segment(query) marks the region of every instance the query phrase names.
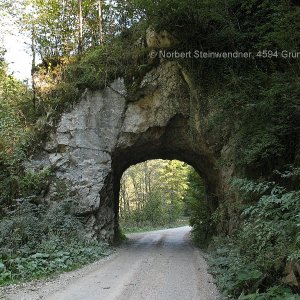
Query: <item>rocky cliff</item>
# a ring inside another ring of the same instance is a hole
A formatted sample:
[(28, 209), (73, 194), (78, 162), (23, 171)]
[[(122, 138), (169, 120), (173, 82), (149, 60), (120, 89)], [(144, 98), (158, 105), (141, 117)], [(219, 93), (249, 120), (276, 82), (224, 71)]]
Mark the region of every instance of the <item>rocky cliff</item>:
[(202, 177), (206, 185), (208, 202), (213, 211), (222, 200), (227, 178), (230, 174), (230, 168), (217, 169), (216, 161), (220, 155), (220, 151), (216, 151), (204, 134), (205, 121), (199, 113), (200, 107), (195, 108), (199, 100), (199, 93), (195, 92), (188, 75), (177, 62), (166, 61), (162, 60), (159, 65), (144, 76), (134, 98), (128, 96), (123, 80), (117, 80), (101, 91), (86, 91), (81, 100), (71, 111), (62, 115), (59, 125), (51, 135), (45, 146), (41, 155), (28, 163), (27, 168), (42, 169), (49, 167), (53, 170), (55, 175), (46, 198), (54, 203), (59, 200), (58, 196), (68, 198), (72, 203), (77, 214), (84, 217), (87, 234), (92, 238), (102, 238), (108, 240), (112, 240), (118, 227), (118, 204), (120, 180), (123, 172), (131, 165), (150, 159), (176, 159), (184, 161), (194, 167)]

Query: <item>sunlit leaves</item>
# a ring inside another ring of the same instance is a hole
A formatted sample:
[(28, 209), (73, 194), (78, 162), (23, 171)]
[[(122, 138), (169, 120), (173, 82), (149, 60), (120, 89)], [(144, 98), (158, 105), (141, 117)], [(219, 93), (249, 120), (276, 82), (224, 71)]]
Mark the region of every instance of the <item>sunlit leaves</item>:
[(188, 175), (190, 171), (190, 167), (182, 162), (174, 160), (152, 160), (130, 167), (124, 174), (121, 181), (120, 202), (120, 210), (121, 220), (134, 225), (143, 224), (161, 225), (170, 224), (178, 219), (183, 213), (183, 201), (188, 185)]

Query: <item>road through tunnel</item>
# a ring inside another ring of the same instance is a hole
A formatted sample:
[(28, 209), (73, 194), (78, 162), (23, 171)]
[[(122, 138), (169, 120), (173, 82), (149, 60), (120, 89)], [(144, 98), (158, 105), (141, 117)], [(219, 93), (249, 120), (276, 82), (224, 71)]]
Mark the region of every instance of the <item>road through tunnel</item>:
[(144, 135), (138, 138), (133, 146), (118, 149), (113, 156), (112, 164), (113, 176), (113, 191), (115, 224), (115, 229), (119, 229), (120, 198), (120, 185), (121, 179), (125, 172), (132, 166), (145, 162), (160, 160), (176, 160), (184, 163), (196, 171), (202, 180), (205, 188), (205, 199), (211, 212), (217, 208), (219, 199), (218, 194), (218, 186), (219, 182), (217, 180), (219, 175), (213, 161), (203, 153), (197, 153), (197, 146), (193, 146), (187, 133), (188, 121), (182, 116), (178, 115), (170, 121), (170, 123), (164, 128), (153, 128)]
[(122, 175), (119, 192), (119, 203), (116, 203), (118, 209), (115, 213), (119, 222), (119, 226), (123, 234), (166, 228), (183, 227), (189, 225), (196, 226), (201, 235), (207, 237), (212, 234), (211, 217), (212, 210), (205, 196), (206, 194), (204, 182), (194, 168), (188, 164), (178, 160), (152, 159), (131, 166)]

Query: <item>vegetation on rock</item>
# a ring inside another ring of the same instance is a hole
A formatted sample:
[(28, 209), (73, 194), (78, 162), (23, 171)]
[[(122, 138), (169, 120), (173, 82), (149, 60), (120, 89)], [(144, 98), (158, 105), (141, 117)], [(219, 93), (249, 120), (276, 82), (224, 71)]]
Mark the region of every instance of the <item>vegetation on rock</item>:
[[(32, 174), (22, 166), (22, 162), (28, 155), (28, 149), (41, 135), (54, 127), (62, 111), (67, 110), (79, 97), (85, 88), (98, 89), (108, 85), (113, 78), (124, 77), (128, 91), (128, 97), (132, 96), (144, 74), (160, 62), (156, 59), (148, 59), (149, 49), (137, 46), (137, 40), (144, 45), (143, 36), (148, 25), (169, 31), (180, 43), (168, 50), (187, 51), (252, 52), (252, 59), (187, 59), (178, 61), (191, 77), (196, 90), (201, 91), (196, 98), (204, 125), (203, 134), (207, 136), (220, 159), (220, 165), (234, 165), (237, 170), (236, 178), (230, 183), (232, 187), (216, 211), (212, 215), (204, 201), (194, 201), (203, 198), (204, 188), (193, 172), (181, 174), (178, 182), (188, 179), (189, 185), (185, 188), (186, 209), (190, 213), (195, 237), (202, 245), (209, 241), (213, 234), (220, 233), (209, 246), (212, 252), (212, 269), (222, 290), (234, 299), (298, 299), (293, 293), (299, 293), (299, 267), (300, 263), (299, 242), (300, 207), (299, 202), (300, 127), (300, 58), (284, 57), (282, 53), (299, 53), (300, 29), (300, 7), (297, 1), (246, 0), (241, 3), (237, 1), (136, 0), (132, 1), (117, 2), (116, 7), (104, 6), (104, 15), (113, 12), (114, 17), (104, 19), (104, 33), (107, 41), (99, 46), (97, 12), (88, 9), (93, 1), (86, 1), (87, 7), (82, 7), (87, 26), (84, 32), (84, 53), (77, 53), (77, 9), (75, 1), (71, 1), (63, 16), (59, 13), (62, 8), (56, 0), (46, 4), (54, 5), (45, 16), (44, 2), (36, 1), (38, 6), (36, 23), (30, 23), (24, 15), (22, 20), (30, 30), (35, 46), (34, 51), (42, 54), (43, 62), (41, 66), (33, 66), (37, 76), (34, 89), (30, 90), (7, 73), (5, 64), (0, 61), (0, 159), (1, 249), (0, 277), (2, 281), (27, 277), (26, 268), (31, 268), (38, 275), (60, 268), (64, 269), (73, 266), (74, 258), (81, 255), (83, 262), (95, 257), (93, 250), (88, 255), (76, 253), (79, 248), (73, 240), (67, 240), (65, 230), (81, 229), (77, 217), (63, 208), (65, 202), (61, 202), (63, 219), (45, 224), (43, 220), (50, 212), (37, 200), (46, 188), (52, 170), (42, 170), (40, 174)], [(124, 208), (121, 212), (122, 217), (140, 224), (141, 219), (155, 218), (165, 211), (160, 211), (151, 216), (153, 208), (146, 198), (137, 214), (128, 211), (124, 197)], [(161, 186), (148, 197), (155, 199), (155, 209), (162, 208)], [(224, 237), (229, 228), (228, 215), (236, 219), (236, 225), (230, 237)], [(222, 156), (221, 149), (228, 142), (233, 150), (226, 159)], [(39, 232), (33, 231), (32, 219), (39, 223)], [(8, 239), (10, 232), (14, 232), (18, 238)], [(111, 19), (117, 20), (115, 30), (112, 25)], [(45, 37), (60, 37), (59, 42)], [(11, 1), (2, 1), (8, 8)], [(169, 196), (170, 201), (176, 201), (177, 197)], [(53, 250), (53, 240), (58, 247)]]

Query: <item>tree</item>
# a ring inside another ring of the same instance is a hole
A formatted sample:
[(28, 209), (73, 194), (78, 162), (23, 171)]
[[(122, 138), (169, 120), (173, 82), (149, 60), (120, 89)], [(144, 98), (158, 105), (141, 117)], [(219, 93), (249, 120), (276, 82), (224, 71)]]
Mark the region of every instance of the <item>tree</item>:
[(182, 200), (187, 186), (187, 175), (190, 167), (183, 163), (178, 161), (153, 160), (147, 161), (131, 167), (124, 174), (121, 181), (120, 202), (120, 215), (124, 220), (128, 222), (132, 221), (139, 225), (145, 224), (150, 222), (154, 225), (158, 225), (169, 224), (175, 221), (182, 214), (183, 204)]
[(184, 197), (184, 201), (185, 213), (189, 216), (190, 220), (190, 224), (193, 228), (193, 233), (194, 239), (198, 245), (202, 247), (206, 245), (211, 237), (213, 232), (213, 225), (211, 213), (207, 202), (205, 196), (205, 187), (200, 177), (194, 169), (190, 169), (188, 175), (188, 182)]
[[(14, 21), (30, 39), (34, 27), (34, 38), (35, 52), (41, 57), (42, 61), (47, 62), (57, 61), (63, 56), (69, 57), (94, 45), (95, 36), (98, 36), (99, 41), (99, 30), (100, 22), (102, 25), (103, 19), (99, 20), (99, 9), (101, 9), (101, 17), (103, 14), (102, 6), (96, 9), (98, 1), (92, 0), (61, 0), (63, 1), (55, 0), (18, 0), (14, 1), (8, 0), (0, 0), (6, 3), (5, 10), (9, 15), (14, 16)], [(104, 35), (102, 29), (102, 41)]]
[(104, 39), (103, 26), (103, 13), (102, 4), (102, 0), (98, 0), (98, 15), (99, 21), (98, 19), (99, 23), (99, 43), (100, 45), (104, 43)]
[(82, 0), (78, 0), (78, 17), (79, 21), (78, 36), (78, 52), (81, 53), (82, 53), (83, 49), (83, 24), (82, 7)]

